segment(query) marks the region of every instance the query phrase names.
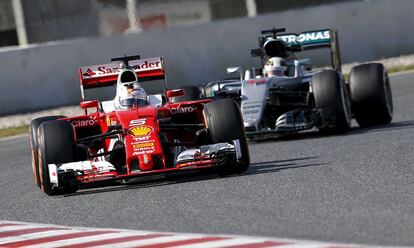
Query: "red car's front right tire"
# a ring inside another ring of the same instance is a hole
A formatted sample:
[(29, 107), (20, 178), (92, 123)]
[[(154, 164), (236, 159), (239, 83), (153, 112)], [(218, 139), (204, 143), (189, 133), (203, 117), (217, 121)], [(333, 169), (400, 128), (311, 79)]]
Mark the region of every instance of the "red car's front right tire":
[(32, 120), (29, 127), (29, 135), (31, 151), (32, 159), (32, 165), (34, 178), (35, 182), (40, 189), (41, 185), (39, 174), (39, 168), (38, 151), (37, 132), (40, 125), (45, 122), (55, 120), (66, 117), (64, 116), (45, 116), (47, 117), (43, 117), (37, 118)]
[(54, 187), (50, 180), (49, 171), (49, 164), (53, 164), (58, 165), (63, 163), (74, 162), (76, 154), (75, 143), (75, 139), (73, 127), (70, 122), (62, 120), (55, 120), (42, 123), (38, 129), (38, 150), (39, 172), (40, 183), (42, 191), (49, 195), (53, 195), (63, 193), (67, 190), (72, 190), (70, 189), (65, 189), (64, 185), (58, 188)]
[(205, 123), (213, 143), (233, 143), (234, 140), (239, 140), (240, 148), (242, 156), (238, 162), (232, 165), (224, 166), (218, 169), (219, 175), (225, 175), (241, 173), (247, 170), (250, 164), (250, 160), (248, 147), (244, 129), (243, 121), (239, 106), (233, 99), (223, 99), (207, 103), (208, 104), (204, 105), (203, 114), (205, 119)]

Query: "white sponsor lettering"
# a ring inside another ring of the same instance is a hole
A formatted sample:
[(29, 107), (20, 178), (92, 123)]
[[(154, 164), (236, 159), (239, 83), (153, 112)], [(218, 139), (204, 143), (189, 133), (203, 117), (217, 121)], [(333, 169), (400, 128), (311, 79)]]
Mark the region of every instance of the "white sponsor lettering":
[(142, 125), (146, 123), (146, 118), (143, 119), (133, 120), (130, 121), (129, 126), (140, 125)]
[(154, 150), (149, 150), (147, 151), (134, 151), (132, 155), (135, 156), (140, 155), (153, 153)]
[(188, 106), (189, 107), (184, 107), (172, 108), (170, 109), (170, 113), (173, 114), (190, 113), (197, 109), (196, 107)]
[(241, 147), (240, 144), (240, 140), (236, 139), (238, 140), (233, 140), (234, 145), (235, 149), (236, 155), (237, 160), (240, 160), (242, 157)]
[(330, 33), (328, 29), (327, 31), (321, 32), (304, 33), (299, 35), (297, 38), (297, 40), (298, 42), (313, 41), (317, 40), (328, 39), (330, 38)]
[(278, 37), (280, 39), (284, 41), (284, 42), (291, 43), (295, 43), (297, 38), (296, 35), (286, 35)]
[(137, 142), (142, 141), (147, 141), (152, 137), (150, 136), (144, 136), (140, 137), (133, 137), (133, 140)]
[[(95, 67), (87, 68), (87, 74), (84, 74), (85, 77), (91, 77), (97, 74), (100, 75), (115, 74), (120, 72), (121, 68), (114, 66), (111, 64), (105, 64), (107, 65), (98, 66), (96, 71)], [(154, 69), (161, 68), (161, 62), (155, 62), (143, 61), (142, 63), (136, 62), (129, 63), (131, 68), (136, 71), (144, 71), (150, 69)]]
[(146, 139), (144, 140), (137, 141), (139, 140), (137, 140), (133, 142), (131, 142), (131, 145), (140, 144), (144, 143), (155, 142), (155, 140), (151, 139), (152, 140)]
[(97, 121), (95, 120), (75, 120), (71, 122), (72, 124), (75, 128), (80, 127), (84, 127), (93, 126), (97, 124)]
[(246, 111), (243, 111), (243, 115), (254, 114), (259, 113), (259, 110), (250, 110)]
[(140, 148), (137, 148), (133, 149), (135, 153), (136, 152), (141, 152), (145, 151), (152, 152), (156, 149), (153, 147), (144, 147)]
[(298, 35), (291, 34), (286, 35), (278, 36), (278, 39), (280, 39), (288, 43), (294, 43), (298, 42), (301, 43), (305, 42), (321, 40), (330, 39), (330, 31), (328, 30), (324, 30), (326, 31), (308, 32), (302, 33)]
[(83, 171), (83, 172), (87, 171), (91, 171), (94, 169), (101, 173), (107, 172), (116, 170), (115, 169), (115, 167), (110, 163), (106, 161), (81, 161), (77, 162), (73, 162), (62, 164), (59, 168), (60, 170), (67, 171)]
[[(112, 62), (114, 63), (81, 67), (82, 75), (82, 79), (96, 78), (104, 76), (114, 75), (119, 73), (121, 69), (119, 66), (119, 62)], [(162, 62), (160, 56), (155, 58), (151, 58), (138, 60), (133, 60), (129, 61), (129, 66), (136, 72), (140, 72), (153, 70), (162, 69), (163, 67)]]

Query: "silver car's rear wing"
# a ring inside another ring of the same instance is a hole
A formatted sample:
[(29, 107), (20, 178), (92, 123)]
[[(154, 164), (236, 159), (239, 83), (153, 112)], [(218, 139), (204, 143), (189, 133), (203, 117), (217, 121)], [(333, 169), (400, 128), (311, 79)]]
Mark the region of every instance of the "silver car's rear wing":
[(333, 68), (340, 72), (341, 72), (341, 61), (338, 34), (336, 30), (330, 29), (326, 29), (307, 31), (298, 34), (292, 33), (288, 33), (278, 34), (281, 32), (285, 32), (285, 29), (273, 29), (262, 31), (262, 36), (259, 37), (259, 48), (251, 51), (251, 56), (258, 56), (262, 58), (262, 63), (264, 64), (266, 59), (270, 57), (282, 57), (286, 58), (293, 57), (293, 53), (308, 50), (324, 48), (330, 48), (331, 62)]

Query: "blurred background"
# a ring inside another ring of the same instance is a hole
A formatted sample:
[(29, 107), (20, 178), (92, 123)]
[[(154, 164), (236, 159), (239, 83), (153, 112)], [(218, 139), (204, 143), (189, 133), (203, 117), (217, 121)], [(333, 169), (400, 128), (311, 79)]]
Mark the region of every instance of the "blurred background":
[[(35, 0), (0, 0), (0, 65), (2, 69), (0, 76), (0, 116), (4, 115), (78, 103), (80, 99), (78, 73), (78, 68), (84, 65), (108, 63), (110, 58), (125, 55), (140, 54), (144, 57), (165, 57), (170, 88), (193, 84), (199, 84), (226, 77), (226, 67), (241, 65), (244, 69), (260, 65), (259, 59), (250, 57), (250, 49), (257, 48), (260, 31), (274, 27), (285, 27), (289, 33), (326, 28), (338, 29), (343, 63), (379, 59), (414, 53), (413, 15), (414, 1), (410, 0)], [(316, 67), (329, 64), (329, 51), (302, 54), (298, 57), (311, 57)], [(105, 97), (111, 97), (113, 92), (108, 90)], [(16, 87), (24, 90), (15, 95)]]
[(239, 17), (252, 17), (263, 14), (303, 8), (324, 4), (333, 4), (347, 0), (35, 0), (0, 0), (0, 46), (4, 46), (61, 40), (79, 37), (86, 37), (116, 35), (128, 32), (139, 32), (145, 30), (170, 28), (176, 26), (184, 26), (197, 25)]

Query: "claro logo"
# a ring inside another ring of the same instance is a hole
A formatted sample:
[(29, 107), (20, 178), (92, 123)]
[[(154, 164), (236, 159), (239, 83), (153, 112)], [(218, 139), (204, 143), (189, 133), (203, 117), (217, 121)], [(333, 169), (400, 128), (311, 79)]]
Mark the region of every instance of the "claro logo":
[(189, 113), (193, 112), (198, 109), (197, 108), (192, 106), (187, 106), (189, 107), (181, 107), (175, 108), (171, 108), (170, 111), (171, 114), (176, 114)]
[(85, 127), (94, 126), (98, 123), (97, 122), (96, 120), (75, 120), (71, 122), (74, 127), (76, 128), (81, 127)]
[(87, 127), (94, 126), (98, 124), (98, 120), (97, 120), (96, 116), (89, 116), (90, 119), (86, 119), (76, 120), (71, 121), (71, 123), (75, 128), (82, 127)]

